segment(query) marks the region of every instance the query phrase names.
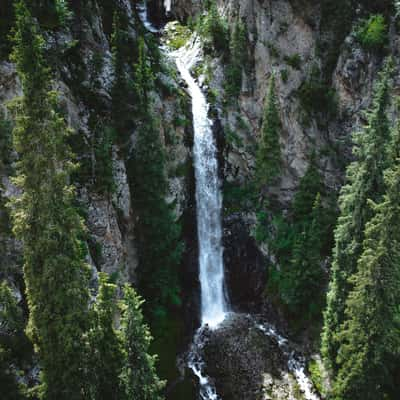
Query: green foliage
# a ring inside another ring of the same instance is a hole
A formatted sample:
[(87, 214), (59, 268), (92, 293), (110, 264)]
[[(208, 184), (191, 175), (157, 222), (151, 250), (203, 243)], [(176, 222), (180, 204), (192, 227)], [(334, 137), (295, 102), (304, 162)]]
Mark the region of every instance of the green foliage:
[(145, 324), (141, 310), (141, 306), (143, 301), (135, 292), (132, 288), (127, 285), (124, 288), (124, 293), (123, 312), (121, 320), (123, 342), (125, 343), (126, 361), (121, 376), (125, 388), (125, 392), (127, 400), (134, 400), (138, 399), (145, 400), (162, 400), (160, 393), (165, 383), (157, 378), (155, 367), (156, 357), (149, 355), (149, 349), (152, 338), (149, 329)]
[(165, 29), (166, 41), (167, 45), (172, 49), (176, 50), (184, 46), (192, 35), (191, 29), (187, 26), (183, 25), (178, 22), (174, 22), (166, 25)]
[(23, 191), (23, 195), (13, 201), (12, 212), (15, 236), (24, 243), (24, 274), (29, 312), (28, 334), (35, 346), (42, 368), (39, 394), (40, 398), (81, 399), (85, 379), (80, 359), (84, 351), (83, 336), (87, 323), (89, 270), (85, 262), (86, 249), (82, 240), (84, 230), (82, 221), (74, 206), (74, 188), (69, 185), (69, 175), (75, 167), (65, 141), (69, 131), (64, 120), (58, 113), (57, 94), (51, 91), (51, 77), (43, 55), (44, 42), (33, 19), (22, 0), (15, 5), (17, 22), (13, 57), (23, 87), (23, 98), (14, 105), (13, 111), (15, 115), (14, 146), (20, 155), (15, 182)]
[(38, 18), (40, 24), (45, 28), (50, 29), (54, 29), (60, 27), (65, 27), (72, 17), (72, 14), (69, 8), (67, 0), (32, 0), (27, 4), (31, 12), (34, 16)]
[(92, 311), (91, 322), (92, 325), (89, 334), (90, 353), (88, 366), (90, 373), (89, 386), (90, 398), (97, 400), (107, 400), (112, 398), (123, 399), (123, 389), (120, 377), (125, 361), (124, 344), (121, 332), (116, 329), (114, 325), (114, 321), (118, 311), (117, 296), (117, 288), (115, 284), (110, 283), (108, 275), (104, 273), (99, 273), (99, 290), (95, 305)]
[(207, 52), (211, 52), (214, 50), (218, 52), (223, 53), (228, 51), (228, 45), (229, 41), (228, 30), (227, 22), (219, 14), (218, 9), (214, 0), (209, 6), (207, 14), (202, 17), (200, 21), (198, 29), (199, 33), (202, 38), (205, 49)]
[(325, 200), (326, 205), (323, 205), (321, 195), (323, 188), (322, 179), (313, 158), (305, 175), (302, 179), (292, 205), (292, 215), (286, 217), (278, 216), (270, 217), (264, 212), (258, 213), (258, 224), (255, 238), (260, 241), (266, 241), (270, 250), (276, 258), (279, 268), (271, 267), (268, 286), (270, 291), (276, 294), (282, 303), (286, 306), (288, 311), (294, 314), (302, 315), (302, 319), (311, 319), (320, 316), (323, 303), (323, 292), (325, 277), (322, 267), (322, 262), (329, 252), (334, 221), (334, 206)]
[(380, 14), (375, 15), (371, 15), (367, 20), (363, 20), (360, 24), (356, 30), (356, 37), (359, 42), (366, 48), (372, 50), (381, 50), (386, 44), (388, 40), (388, 27), (384, 16)]
[(137, 213), (136, 234), (139, 245), (139, 271), (140, 287), (144, 296), (148, 301), (146, 309), (151, 315), (153, 322), (166, 317), (167, 313), (180, 305), (179, 267), (183, 248), (180, 238), (180, 228), (175, 219), (172, 205), (168, 204), (165, 199), (167, 194), (166, 158), (160, 135), (159, 123), (153, 114), (150, 93), (153, 88), (154, 79), (146, 57), (144, 43), (139, 41), (139, 56), (135, 68), (135, 90), (138, 107), (139, 119), (137, 130), (137, 142), (132, 156), (129, 163), (130, 183), (133, 192), (133, 207)]
[(223, 195), (225, 212), (229, 214), (242, 211), (249, 211), (253, 209), (256, 203), (256, 194), (255, 189), (253, 184), (249, 183), (250, 184), (239, 185), (232, 183), (224, 182), (223, 191)]
[(282, 81), (285, 83), (287, 83), (288, 82), (289, 74), (288, 70), (286, 69), (284, 69), (280, 71)]
[(15, 357), (17, 350), (16, 346), (20, 346), (26, 351), (26, 347), (22, 342), (25, 337), (23, 336), (24, 322), (22, 311), (6, 282), (0, 283), (0, 385), (2, 392), (2, 397), (5, 400), (23, 400), (22, 389), (16, 379), (14, 368), (12, 368), (12, 364), (15, 364)]
[(226, 73), (225, 88), (227, 99), (234, 99), (238, 97), (240, 93), (242, 84), (242, 72), (247, 63), (247, 43), (248, 45), (246, 26), (239, 20), (234, 26), (231, 32), (229, 44), (229, 61), (226, 67)]
[(395, 377), (400, 357), (400, 314), (399, 309), (400, 295), (400, 161), (398, 158), (395, 165), (386, 172), (385, 179), (387, 190), (381, 204), (370, 203), (375, 215), (366, 225), (362, 253), (359, 259), (357, 272), (351, 277), (351, 283), (354, 285), (346, 301), (345, 320), (338, 335), (340, 346), (338, 354), (338, 372), (334, 385), (334, 395), (336, 399), (372, 400), (394, 398), (399, 393)]
[(325, 386), (323, 372), (321, 371), (321, 367), (320, 363), (315, 360), (310, 360), (309, 364), (308, 365), (308, 370), (310, 374), (311, 379), (314, 386), (317, 390), (322, 396), (326, 396), (326, 388)]
[(297, 53), (289, 56), (285, 56), (284, 59), (287, 65), (291, 66), (294, 69), (300, 70), (301, 68), (302, 60), (299, 54)]
[(12, 28), (14, 24), (15, 18), (14, 13), (13, 0), (2, 0), (0, 10), (0, 59), (4, 59), (8, 56), (12, 49), (12, 45), (9, 39), (9, 35)]
[(116, 11), (113, 18), (113, 29), (111, 39), (112, 57), (114, 72), (114, 80), (111, 92), (112, 102), (112, 113), (113, 125), (116, 131), (117, 139), (122, 142), (129, 130), (129, 120), (128, 116), (132, 113), (132, 111), (127, 100), (127, 93), (129, 93), (129, 81), (125, 67), (126, 56), (127, 50), (129, 44), (127, 28), (128, 29), (127, 22), (125, 16), (121, 13)]
[(327, 298), (327, 306), (324, 316), (324, 325), (321, 350), (326, 364), (335, 371), (337, 367), (336, 358), (339, 346), (338, 334), (341, 326), (344, 321), (344, 310), (347, 297), (352, 285), (348, 279), (357, 271), (357, 261), (361, 255), (366, 223), (371, 219), (372, 215), (370, 200), (378, 202), (384, 193), (383, 172), (388, 165), (388, 143), (390, 143), (390, 129), (386, 111), (389, 101), (390, 73), (391, 69), (389, 61), (380, 76), (375, 89), (373, 104), (367, 116), (368, 121), (362, 132), (354, 137), (356, 144), (354, 152), (357, 158), (347, 169), (347, 183), (342, 189), (339, 201), (340, 209), (340, 215), (335, 233), (335, 245), (330, 286)]
[(321, 114), (321, 116), (324, 120), (333, 118), (337, 113), (337, 103), (335, 90), (322, 79), (321, 73), (318, 67), (314, 65), (309, 77), (300, 87), (298, 93), (302, 107), (309, 117), (316, 114)]
[(270, 84), (265, 104), (264, 114), (260, 141), (258, 147), (256, 158), (256, 179), (259, 185), (262, 186), (273, 184), (279, 175), (281, 168), (281, 158), (280, 139), (282, 126), (281, 125), (279, 103), (276, 93), (275, 82), (275, 76), (273, 75), (270, 80)]
[(12, 139), (11, 135), (12, 131), (12, 125), (11, 121), (4, 116), (2, 111), (0, 108), (0, 170), (4, 168), (10, 161), (10, 156), (12, 149)]

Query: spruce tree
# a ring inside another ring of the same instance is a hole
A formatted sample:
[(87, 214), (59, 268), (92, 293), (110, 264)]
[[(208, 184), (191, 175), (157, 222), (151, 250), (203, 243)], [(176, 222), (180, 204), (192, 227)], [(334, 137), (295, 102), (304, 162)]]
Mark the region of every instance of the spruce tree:
[(275, 83), (275, 76), (272, 75), (266, 100), (262, 127), (260, 141), (257, 152), (256, 159), (256, 178), (260, 186), (270, 185), (274, 183), (281, 169), (281, 165), (282, 161), (281, 156), (280, 139), (282, 126), (281, 124), (279, 106), (279, 101), (277, 97)]
[(29, 312), (28, 334), (34, 345), (39, 359), (41, 370), (39, 397), (47, 399), (69, 400), (82, 399), (85, 380), (81, 357), (85, 353), (83, 335), (87, 328), (89, 292), (88, 294), (89, 268), (85, 263), (86, 249), (83, 239), (84, 229), (82, 221), (74, 207), (74, 189), (69, 183), (69, 175), (75, 166), (71, 161), (71, 156), (65, 142), (69, 132), (64, 120), (58, 112), (57, 94), (51, 90), (51, 75), (44, 56), (44, 43), (37, 26), (23, 0), (16, 3), (16, 18), (15, 47), (13, 55), (22, 84), (23, 96), (14, 106), (15, 122), (14, 145), (19, 154), (16, 183), (22, 190), (23, 194), (13, 202), (12, 212), (15, 236), (23, 242), (24, 275)]
[(340, 215), (335, 233), (334, 257), (332, 267), (332, 275), (327, 300), (327, 306), (324, 316), (324, 326), (322, 336), (322, 353), (327, 365), (336, 370), (336, 358), (339, 344), (337, 335), (344, 318), (344, 310), (347, 297), (352, 285), (348, 279), (357, 271), (357, 261), (361, 253), (365, 226), (373, 214), (368, 200), (379, 201), (384, 193), (383, 173), (388, 163), (388, 146), (390, 138), (390, 129), (386, 110), (389, 102), (390, 62), (388, 62), (380, 75), (379, 80), (376, 86), (371, 110), (367, 115), (367, 124), (361, 133), (355, 136), (356, 145), (355, 150), (356, 161), (350, 164), (347, 170), (347, 183), (342, 189), (339, 201), (340, 209)]
[(397, 159), (396, 165), (385, 174), (387, 191), (380, 205), (372, 204), (375, 215), (366, 225), (362, 254), (358, 262), (358, 271), (350, 278), (354, 286), (346, 301), (345, 320), (338, 335), (340, 345), (338, 359), (338, 373), (334, 385), (334, 397), (341, 400), (379, 400), (387, 399), (388, 393), (398, 394), (398, 387), (394, 379), (394, 372), (400, 358), (400, 216), (400, 160)]
[(120, 378), (125, 357), (123, 346), (123, 342), (120, 331), (115, 326), (115, 319), (119, 312), (117, 300), (117, 285), (110, 283), (108, 275), (104, 273), (99, 273), (99, 290), (94, 307), (91, 320), (93, 325), (89, 335), (90, 348), (90, 352), (88, 369), (92, 375), (89, 381), (90, 387), (91, 399), (96, 400), (123, 399), (123, 391)]
[(127, 285), (124, 287), (123, 311), (121, 323), (123, 339), (125, 346), (126, 356), (126, 360), (121, 377), (125, 388), (126, 400), (162, 400), (161, 391), (164, 386), (164, 382), (160, 380), (157, 376), (155, 367), (156, 357), (149, 354), (149, 348), (152, 338), (148, 328), (144, 321), (141, 310), (141, 306), (143, 302), (132, 288)]
[(242, 84), (242, 72), (247, 62), (247, 37), (246, 26), (240, 21), (235, 23), (230, 36), (230, 57), (229, 62), (226, 68), (226, 81), (225, 90), (229, 100), (233, 100), (239, 96)]
[[(24, 325), (24, 321), (21, 308), (19, 308), (15, 298), (6, 282), (0, 283), (0, 384), (2, 399), (7, 400), (21, 400), (24, 398), (16, 378), (14, 361), (15, 345), (21, 343), (15, 343), (23, 331)], [(14, 363), (14, 368), (11, 367)]]
[(151, 312), (154, 321), (166, 316), (167, 311), (180, 305), (179, 270), (182, 250), (182, 244), (180, 240), (180, 228), (175, 220), (172, 206), (165, 201), (168, 188), (166, 172), (166, 156), (160, 136), (159, 123), (154, 116), (151, 95), (154, 79), (148, 64), (143, 40), (139, 44), (139, 52), (138, 61), (135, 66), (135, 88), (139, 117), (139, 121), (137, 129), (137, 141), (131, 161), (131, 183), (134, 195), (133, 201), (134, 207), (138, 214), (138, 220), (136, 224), (136, 233), (139, 246), (139, 285), (142, 293), (147, 300), (146, 310)]
[(117, 139), (121, 140), (126, 136), (129, 117), (131, 111), (129, 107), (129, 101), (127, 101), (127, 95), (129, 88), (127, 73), (125, 66), (126, 55), (128, 44), (127, 22), (125, 17), (119, 10), (115, 10), (113, 18), (112, 33), (111, 38), (112, 58), (114, 73), (114, 79), (111, 92), (112, 102), (112, 112), (113, 124), (117, 133)]

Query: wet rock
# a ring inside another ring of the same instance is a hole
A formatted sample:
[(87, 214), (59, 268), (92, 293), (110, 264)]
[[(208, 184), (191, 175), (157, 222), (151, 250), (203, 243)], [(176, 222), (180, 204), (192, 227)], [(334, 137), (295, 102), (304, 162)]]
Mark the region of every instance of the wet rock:
[(208, 331), (204, 339), (205, 343), (203, 351), (206, 367), (205, 371), (215, 384), (218, 395), (225, 400), (264, 400), (268, 399), (281, 400), (303, 399), (302, 395), (292, 374), (288, 369), (288, 357), (282, 350), (276, 338), (266, 335), (257, 325), (251, 317), (244, 315), (234, 315), (229, 318), (217, 329)]

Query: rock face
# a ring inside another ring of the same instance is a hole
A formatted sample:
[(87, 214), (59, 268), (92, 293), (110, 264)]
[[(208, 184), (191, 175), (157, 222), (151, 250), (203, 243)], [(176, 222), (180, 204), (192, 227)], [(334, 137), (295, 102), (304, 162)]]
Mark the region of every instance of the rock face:
[[(328, 191), (337, 194), (344, 180), (344, 167), (352, 157), (351, 133), (357, 131), (364, 122), (364, 112), (370, 104), (373, 86), (384, 57), (379, 53), (368, 51), (359, 44), (352, 33), (351, 24), (338, 33), (334, 28), (341, 16), (330, 15), (331, 26), (327, 22), (321, 2), (315, 1), (287, 0), (274, 1), (260, 0), (218, 0), (217, 5), (230, 28), (238, 21), (243, 22), (246, 28), (248, 66), (242, 70), (242, 86), (237, 100), (227, 99), (225, 94), (227, 55), (215, 54), (204, 56), (210, 74), (201, 78), (206, 82), (204, 86), (212, 95), (220, 149), (221, 174), (224, 184), (237, 189), (245, 189), (252, 181), (254, 174), (256, 147), (260, 136), (265, 98), (271, 75), (275, 74), (282, 126), (280, 142), (282, 154), (282, 170), (278, 182), (267, 189), (266, 197), (273, 199), (274, 207), (280, 211), (288, 209), (298, 188), (300, 181), (308, 167), (312, 152), (317, 153), (317, 163)], [(256, 220), (253, 206), (233, 205), (225, 203), (224, 220), (226, 237), (225, 246), (225, 260), (228, 284), (234, 307), (249, 309), (255, 305), (246, 294), (251, 287), (258, 297), (260, 291), (258, 285), (263, 279), (268, 253), (267, 249), (258, 247), (251, 238)], [(307, 110), (308, 97), (314, 95), (301, 92), (316, 72), (318, 76), (324, 75), (324, 92), (331, 91), (333, 101), (319, 111)], [(199, 0), (174, 0), (172, 7), (174, 15), (181, 19), (194, 18), (201, 12), (204, 2)], [(392, 19), (389, 29), (389, 45), (386, 53), (398, 54), (399, 36)], [(355, 9), (353, 27), (361, 17), (381, 10), (372, 6), (368, 9)], [(399, 82), (394, 82), (393, 95), (398, 92)], [(332, 48), (325, 48), (320, 43), (328, 43)], [(245, 262), (237, 262), (245, 254)], [(396, 77), (399, 68), (396, 64)]]
[[(114, 189), (112, 193), (102, 193), (96, 190), (93, 184), (95, 159), (94, 148), (97, 125), (93, 123), (93, 116), (100, 108), (101, 118), (111, 113), (111, 91), (113, 83), (113, 72), (110, 39), (110, 28), (97, 1), (92, 0), (86, 5), (74, 5), (74, 21), (73, 26), (46, 36), (47, 45), (51, 52), (54, 46), (67, 60), (56, 64), (56, 77), (54, 85), (60, 94), (60, 102), (69, 125), (74, 129), (74, 143), (79, 143), (74, 150), (79, 156), (82, 165), (90, 164), (89, 171), (82, 180), (76, 182), (79, 200), (86, 211), (86, 223), (89, 233), (88, 248), (90, 253), (88, 260), (99, 271), (105, 271), (118, 277), (120, 282), (132, 282), (136, 281), (137, 253), (134, 232), (136, 214), (131, 205), (135, 195), (128, 183), (127, 160), (135, 150), (135, 132), (132, 133), (130, 152), (126, 152), (126, 144), (114, 143), (112, 151), (112, 169)], [(191, 139), (192, 133), (189, 100), (180, 88), (173, 62), (163, 59), (164, 64), (169, 66), (158, 73), (157, 80), (160, 84), (153, 96), (160, 121), (160, 134), (166, 150), (169, 185), (168, 202), (174, 204), (177, 219), (183, 218), (189, 207), (193, 177), (191, 173)], [(7, 117), (7, 102), (21, 95), (21, 89), (13, 63), (0, 60), (0, 113)], [(20, 275), (21, 271), (19, 252), (21, 248), (8, 233), (0, 232), (1, 257), (9, 269)], [(12, 172), (16, 155), (12, 155), (7, 165), (0, 164), (0, 178), (2, 183), (0, 187), (0, 210), (3, 216), (3, 207), (9, 197), (15, 195), (15, 190), (8, 177)], [(124, 0), (119, 5), (130, 21), (129, 34), (133, 41), (137, 36), (137, 32), (142, 28), (130, 1)], [(8, 278), (12, 275), (1, 270), (0, 277)], [(89, 6), (91, 11), (87, 12)]]

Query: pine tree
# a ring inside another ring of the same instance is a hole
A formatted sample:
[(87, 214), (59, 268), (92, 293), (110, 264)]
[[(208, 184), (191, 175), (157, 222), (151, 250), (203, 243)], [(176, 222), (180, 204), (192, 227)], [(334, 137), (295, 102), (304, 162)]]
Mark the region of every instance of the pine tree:
[(279, 105), (279, 101), (276, 94), (275, 79), (275, 75), (272, 75), (266, 101), (260, 141), (256, 158), (256, 178), (260, 186), (263, 186), (274, 183), (281, 169), (281, 165), (282, 161), (281, 156), (280, 141), (281, 129), (282, 129), (280, 117)]
[(242, 83), (242, 72), (247, 62), (247, 43), (246, 26), (240, 21), (234, 25), (231, 33), (230, 42), (230, 55), (229, 62), (226, 68), (226, 81), (225, 90), (229, 100), (237, 98), (240, 94)]
[(117, 291), (117, 285), (110, 283), (108, 275), (104, 273), (99, 273), (99, 290), (92, 314), (92, 321), (93, 325), (89, 336), (90, 348), (89, 365), (88, 367), (92, 375), (89, 381), (90, 385), (91, 399), (96, 400), (123, 399), (123, 394), (120, 376), (125, 359), (123, 346), (123, 342), (120, 331), (115, 328), (115, 319), (118, 314)]
[(126, 396), (127, 400), (162, 400), (161, 391), (164, 386), (164, 382), (158, 379), (155, 368), (156, 357), (149, 354), (149, 348), (152, 338), (148, 328), (145, 324), (141, 310), (142, 300), (130, 286), (126, 285), (124, 289), (124, 310), (121, 322), (123, 337), (127, 359), (121, 377), (124, 384)]
[(284, 281), (287, 287), (283, 290), (284, 296), (284, 300), (289, 306), (292, 311), (296, 312), (307, 311), (311, 316), (320, 311), (321, 295), (324, 278), (324, 274), (321, 266), (323, 241), (321, 239), (324, 233), (324, 224), (326, 220), (326, 213), (323, 207), (320, 194), (318, 193), (315, 199), (314, 204), (309, 217), (310, 222), (301, 225), (301, 231), (296, 234), (296, 241), (293, 247), (293, 256), (290, 262), (289, 267), (284, 273), (286, 275)]
[(138, 62), (135, 66), (135, 88), (137, 103), (140, 107), (139, 122), (137, 130), (137, 141), (131, 161), (131, 183), (135, 195), (133, 199), (134, 208), (138, 214), (138, 221), (136, 225), (136, 232), (139, 245), (139, 284), (142, 293), (148, 301), (146, 311), (150, 311), (155, 320), (166, 316), (167, 310), (180, 305), (179, 268), (183, 248), (180, 239), (180, 228), (175, 220), (172, 206), (167, 203), (165, 199), (167, 194), (166, 158), (160, 136), (160, 129), (152, 110), (153, 106), (150, 93), (153, 87), (154, 78), (148, 65), (143, 41), (140, 41)]
[(346, 302), (345, 321), (338, 336), (340, 344), (338, 359), (339, 368), (334, 387), (335, 398), (342, 400), (379, 400), (387, 399), (388, 391), (398, 394), (398, 387), (393, 378), (395, 369), (398, 365), (400, 354), (400, 227), (400, 160), (397, 159), (396, 165), (385, 174), (387, 192), (381, 204), (371, 204), (376, 215), (366, 225), (362, 254), (358, 262), (358, 270), (350, 280), (355, 285)]
[(387, 150), (390, 137), (390, 129), (386, 111), (389, 100), (390, 62), (388, 62), (380, 75), (379, 81), (376, 87), (371, 111), (367, 115), (368, 122), (361, 134), (355, 135), (356, 146), (355, 150), (356, 160), (347, 168), (347, 178), (348, 182), (342, 189), (339, 202), (340, 206), (340, 215), (335, 233), (335, 243), (331, 282), (327, 298), (327, 308), (324, 315), (324, 325), (322, 337), (322, 353), (326, 362), (331, 368), (336, 369), (336, 357), (338, 349), (338, 340), (337, 336), (340, 326), (343, 322), (345, 305), (348, 293), (352, 285), (348, 280), (357, 270), (357, 261), (361, 253), (365, 225), (372, 216), (372, 211), (368, 200), (379, 201), (384, 192), (383, 177), (383, 172), (388, 165), (388, 157)]
[(16, 5), (16, 22), (15, 47), (13, 56), (23, 88), (23, 98), (14, 105), (15, 122), (14, 145), (20, 156), (15, 182), (23, 191), (22, 196), (14, 200), (12, 209), (15, 236), (24, 244), (24, 275), (29, 312), (28, 334), (40, 359), (41, 373), (40, 398), (64, 400), (82, 399), (85, 380), (81, 357), (85, 353), (83, 336), (87, 326), (89, 293), (88, 293), (89, 269), (85, 262), (86, 248), (83, 240), (84, 226), (74, 206), (74, 189), (69, 183), (69, 175), (75, 166), (71, 161), (71, 156), (65, 142), (68, 131), (64, 120), (58, 113), (57, 94), (51, 91), (51, 75), (44, 56), (44, 41), (24, 2), (20, 0)]
[(13, 361), (13, 357), (15, 350), (13, 341), (20, 336), (23, 331), (24, 326), (24, 322), (21, 308), (19, 308), (16, 300), (6, 282), (0, 283), (0, 384), (2, 399), (7, 400), (21, 400), (24, 398), (17, 382), (14, 370), (15, 366), (11, 368)]
[(125, 18), (119, 10), (114, 12), (111, 38), (112, 56), (114, 75), (113, 87), (111, 92), (112, 102), (112, 113), (113, 123), (116, 130), (118, 139), (122, 139), (127, 134), (127, 124), (128, 116), (130, 112), (129, 107), (129, 103), (126, 97), (129, 89), (127, 73), (125, 69), (125, 58), (128, 39), (128, 35), (126, 31), (127, 25)]

